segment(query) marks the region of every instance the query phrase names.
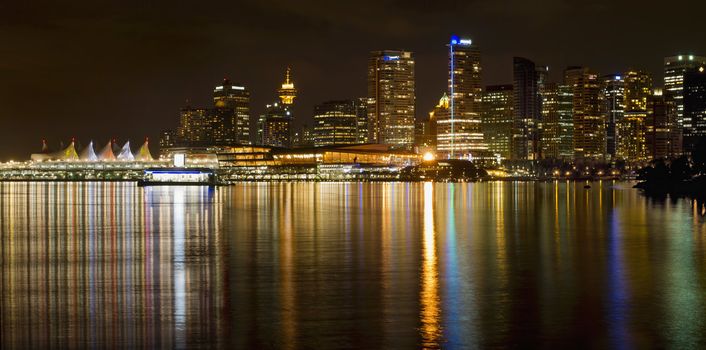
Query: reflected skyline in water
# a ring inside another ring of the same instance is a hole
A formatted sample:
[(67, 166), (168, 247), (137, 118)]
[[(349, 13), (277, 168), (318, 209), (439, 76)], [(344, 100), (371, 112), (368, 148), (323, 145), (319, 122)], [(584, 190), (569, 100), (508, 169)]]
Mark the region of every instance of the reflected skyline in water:
[(642, 196), (627, 183), (597, 182), (587, 191), (581, 183), (486, 183), (464, 184), (420, 183), (249, 183), (226, 187), (168, 187), (140, 188), (128, 183), (18, 183), (0, 183), (0, 235), (2, 239), (2, 348), (21, 348), (109, 346), (195, 348), (201, 347), (364, 348), (547, 346), (654, 347), (699, 347), (706, 341), (704, 308), (706, 207), (692, 200), (656, 201)]

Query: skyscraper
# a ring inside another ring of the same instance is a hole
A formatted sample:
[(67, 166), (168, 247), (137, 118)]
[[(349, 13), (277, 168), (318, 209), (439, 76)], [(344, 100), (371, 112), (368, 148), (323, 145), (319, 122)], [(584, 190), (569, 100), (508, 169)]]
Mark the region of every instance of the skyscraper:
[(674, 134), (682, 132), (676, 126), (676, 107), (673, 99), (666, 97), (663, 93), (662, 89), (654, 89), (648, 108), (650, 109), (646, 123), (646, 134), (648, 153), (649, 158), (656, 159), (677, 156), (677, 151), (674, 146), (674, 140), (679, 138)]
[(573, 147), (572, 143), (573, 135), (573, 129), (572, 110), (573, 102), (572, 87), (550, 83), (546, 83), (542, 85), (540, 92), (542, 99), (542, 115), (541, 152), (542, 158), (553, 159), (560, 159), (569, 160), (573, 158)]
[[(686, 134), (684, 127), (684, 123), (689, 124), (689, 121), (684, 122), (683, 84), (685, 72), (689, 69), (697, 69), (698, 67), (706, 65), (706, 56), (686, 55), (680, 55), (664, 57), (664, 88), (663, 93), (665, 98), (673, 100), (676, 107), (677, 118), (676, 127), (682, 129), (682, 133)], [(673, 145), (680, 153), (681, 144)], [(681, 140), (676, 141), (681, 143)]]
[(369, 98), (359, 98), (354, 101), (355, 106), (355, 110), (357, 117), (357, 138), (356, 143), (360, 144), (369, 143), (369, 131), (368, 112)]
[(218, 86), (214, 89), (213, 98), (215, 109), (213, 116), (217, 119), (212, 124), (214, 138), (214, 142), (222, 144), (240, 144), (242, 145), (251, 144), (250, 133), (250, 93), (244, 86), (232, 84), (228, 79), (224, 79), (222, 85)]
[(512, 144), (512, 155), (513, 159), (538, 159), (540, 151), (539, 142), (539, 126), (541, 119), (541, 107), (540, 86), (542, 81), (546, 79), (546, 67), (537, 67), (534, 62), (525, 58), (517, 57), (513, 57), (513, 64), (514, 117), (514, 122)]
[(371, 52), (368, 67), (368, 96), (370, 100), (368, 106), (368, 114), (369, 142), (389, 145), (395, 148), (406, 149), (412, 149), (414, 137), (415, 105), (415, 66), (411, 51), (402, 51), (386, 50)]
[(454, 158), (463, 158), (480, 155), (488, 149), (484, 141), (480, 117), (482, 98), (480, 49), (469, 39), (462, 39), (454, 35), (448, 45), (449, 51), (449, 77), (448, 82), (450, 102), (450, 112), (448, 118), (437, 118), (437, 151), (443, 156)]
[(603, 77), (603, 94), (605, 106), (606, 142), (606, 153), (613, 161), (616, 157), (617, 145), (617, 124), (622, 121), (625, 111), (624, 102), (625, 83), (622, 74), (611, 74)]
[(177, 127), (176, 137), (179, 144), (188, 145), (197, 145), (204, 144), (213, 139), (213, 135), (207, 133), (211, 130), (209, 123), (212, 115), (208, 109), (204, 108), (195, 108), (187, 106), (180, 110), (180, 121), (178, 129)]
[(492, 156), (504, 159), (510, 159), (512, 155), (512, 151), (511, 147), (514, 128), (514, 98), (513, 85), (495, 85), (486, 87), (482, 99), (482, 129), (485, 141), (488, 147), (488, 151)]
[(603, 97), (601, 93), (601, 83), (596, 74), (586, 67), (577, 67), (568, 67), (565, 71), (565, 84), (571, 86), (573, 97), (573, 104), (572, 108), (573, 118), (573, 135), (574, 157), (581, 159), (590, 159), (601, 160), (605, 158), (606, 145), (605, 124), (602, 111)]
[(651, 78), (646, 72), (635, 70), (629, 70), (623, 74), (624, 82), (624, 114), (621, 120), (616, 123), (617, 127), (617, 141), (616, 154), (618, 159), (622, 159), (631, 162), (644, 162), (648, 160), (648, 155), (646, 135), (646, 121), (648, 117), (648, 101), (650, 100), (653, 87)]
[(341, 101), (328, 101), (316, 106), (314, 112), (314, 140), (315, 146), (325, 146), (332, 145), (353, 144), (357, 143), (358, 137), (358, 118), (357, 109), (358, 101), (347, 100)]
[(204, 133), (207, 137), (206, 142), (211, 145), (230, 145), (239, 144), (236, 142), (237, 132), (237, 118), (233, 109), (221, 106), (217, 106), (210, 111), (207, 121), (204, 125)]
[(683, 126), (684, 153), (692, 154), (697, 148), (697, 146), (704, 147), (706, 140), (706, 65), (697, 68), (687, 69), (684, 75), (683, 88), (683, 105), (684, 107)]
[(292, 144), (292, 116), (289, 107), (279, 102), (266, 105), (266, 111), (258, 118), (257, 127), (257, 139), (256, 144), (275, 147), (291, 148)]
[(573, 117), (573, 87), (566, 85), (559, 85), (557, 88), (558, 105), (559, 131), (559, 159), (570, 160), (574, 159), (574, 153), (573, 136), (574, 132)]

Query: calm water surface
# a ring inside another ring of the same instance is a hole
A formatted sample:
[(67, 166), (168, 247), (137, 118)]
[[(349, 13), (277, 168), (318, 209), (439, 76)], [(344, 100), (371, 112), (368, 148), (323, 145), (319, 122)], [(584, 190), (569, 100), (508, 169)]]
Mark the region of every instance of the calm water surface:
[(660, 201), (646, 198), (626, 183), (602, 182), (585, 191), (583, 183), (375, 184), (307, 183), (245, 184), (211, 190), (199, 187), (158, 187), (142, 189), (126, 183), (0, 183), (1, 288), (0, 321), (2, 349), (21, 348), (148, 347), (179, 348), (215, 347), (232, 348), (465, 348), (513, 347), (616, 348), (653, 347), (690, 348), (706, 346), (706, 206), (687, 199)]

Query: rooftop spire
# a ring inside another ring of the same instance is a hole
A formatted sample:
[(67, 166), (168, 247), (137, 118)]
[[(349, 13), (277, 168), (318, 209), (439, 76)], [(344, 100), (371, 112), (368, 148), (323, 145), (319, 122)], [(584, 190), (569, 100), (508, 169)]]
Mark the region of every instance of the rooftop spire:
[(287, 67), (285, 76), (285, 80), (281, 87), (278, 91), (280, 99), (284, 105), (291, 105), (296, 97), (297, 91), (291, 78), (291, 68)]

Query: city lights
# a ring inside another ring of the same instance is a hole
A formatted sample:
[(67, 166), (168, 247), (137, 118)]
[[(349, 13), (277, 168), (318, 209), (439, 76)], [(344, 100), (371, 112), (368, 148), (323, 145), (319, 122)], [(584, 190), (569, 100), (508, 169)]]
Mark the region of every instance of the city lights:
[(427, 161), (432, 161), (436, 158), (434, 154), (430, 152), (425, 152), (423, 156), (423, 160), (429, 162)]

